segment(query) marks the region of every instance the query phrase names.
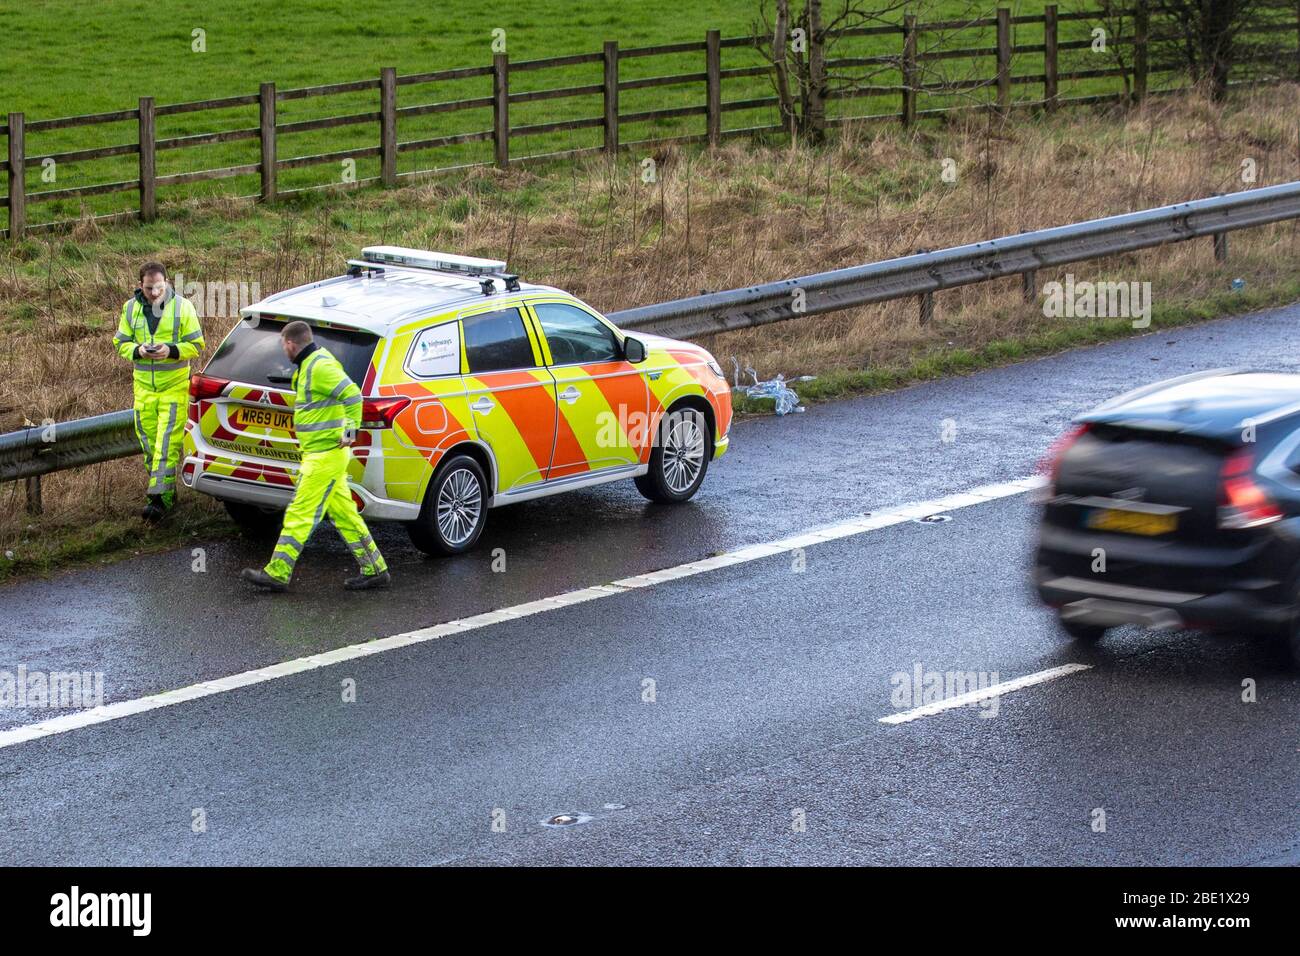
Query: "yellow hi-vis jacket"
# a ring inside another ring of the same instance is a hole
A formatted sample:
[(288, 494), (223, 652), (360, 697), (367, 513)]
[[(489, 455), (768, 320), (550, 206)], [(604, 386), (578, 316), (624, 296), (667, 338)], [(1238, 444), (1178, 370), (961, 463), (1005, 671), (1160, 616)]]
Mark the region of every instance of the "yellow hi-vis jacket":
[(345, 428), (356, 430), (361, 424), (363, 401), (361, 392), (332, 353), (312, 342), (299, 355), (292, 383), (295, 392), (294, 429), (302, 453), (306, 454), (338, 448)]
[[(138, 295), (124, 304), (114, 341), (118, 354), (125, 360), (132, 361), (134, 369), (134, 388), (136, 393), (167, 393), (187, 390), (189, 381), (189, 360), (197, 357), (204, 348), (203, 334), (194, 305), (169, 288), (156, 328), (151, 333), (146, 309), (153, 308)], [(140, 345), (158, 343), (169, 345), (169, 355), (160, 359), (151, 359), (136, 351)]]

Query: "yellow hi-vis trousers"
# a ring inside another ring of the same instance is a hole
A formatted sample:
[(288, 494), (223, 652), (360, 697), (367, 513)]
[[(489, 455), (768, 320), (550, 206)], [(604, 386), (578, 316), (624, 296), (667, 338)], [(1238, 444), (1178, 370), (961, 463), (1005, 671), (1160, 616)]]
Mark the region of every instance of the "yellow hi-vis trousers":
[(143, 452), (148, 476), (146, 495), (161, 495), (164, 507), (171, 508), (175, 501), (177, 472), (182, 449), (188, 399), (188, 382), (182, 382), (179, 388), (171, 392), (136, 391), (133, 404), (135, 430)]
[(297, 478), (294, 496), (285, 514), (281, 533), (271, 560), (263, 570), (270, 576), (287, 584), (302, 550), (322, 518), (327, 516), (352, 552), (364, 575), (374, 575), (386, 571), (387, 567), (354, 503), (348, 486), (346, 473), (350, 452), (347, 447), (303, 454)]

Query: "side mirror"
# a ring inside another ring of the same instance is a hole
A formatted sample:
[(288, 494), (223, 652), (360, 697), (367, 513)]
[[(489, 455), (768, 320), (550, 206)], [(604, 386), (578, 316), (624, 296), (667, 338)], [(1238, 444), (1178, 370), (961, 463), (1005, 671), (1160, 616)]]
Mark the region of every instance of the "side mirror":
[(645, 361), (646, 357), (646, 350), (644, 344), (639, 340), (631, 337), (627, 337), (624, 342), (625, 359), (629, 362), (635, 364)]

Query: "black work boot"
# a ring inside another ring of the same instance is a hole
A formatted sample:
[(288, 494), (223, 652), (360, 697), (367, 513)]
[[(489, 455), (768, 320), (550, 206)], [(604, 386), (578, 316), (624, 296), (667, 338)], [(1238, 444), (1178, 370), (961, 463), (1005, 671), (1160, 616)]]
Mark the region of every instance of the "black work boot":
[(240, 574), (240, 578), (259, 589), (277, 592), (286, 591), (287, 583), (274, 578), (261, 569), (244, 568)]
[(384, 571), (377, 574), (369, 575), (360, 574), (345, 581), (345, 588), (352, 590), (379, 589), (388, 587), (391, 582), (391, 577), (388, 571)]
[(159, 523), (167, 513), (161, 495), (149, 495), (147, 499), (147, 503), (141, 513), (142, 520), (152, 523)]

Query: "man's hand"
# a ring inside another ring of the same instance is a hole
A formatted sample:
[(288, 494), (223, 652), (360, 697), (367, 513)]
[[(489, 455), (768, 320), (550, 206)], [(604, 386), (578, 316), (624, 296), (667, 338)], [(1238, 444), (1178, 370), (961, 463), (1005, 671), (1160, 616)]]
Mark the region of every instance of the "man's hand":
[(153, 359), (158, 359), (166, 356), (169, 350), (166, 344), (156, 343), (158, 344), (146, 344), (140, 346), (142, 354)]
[(351, 430), (345, 429), (340, 439), (339, 448), (347, 448), (355, 445), (357, 437), (357, 433)]

